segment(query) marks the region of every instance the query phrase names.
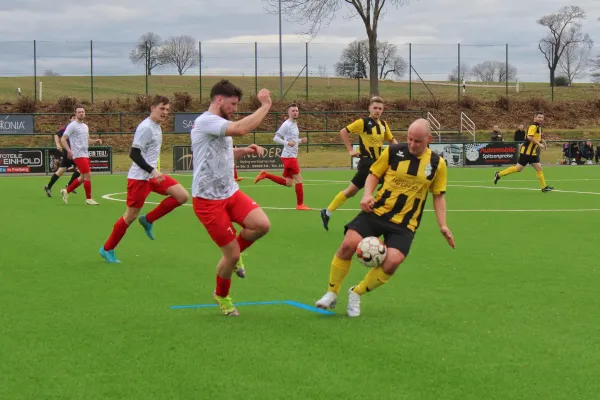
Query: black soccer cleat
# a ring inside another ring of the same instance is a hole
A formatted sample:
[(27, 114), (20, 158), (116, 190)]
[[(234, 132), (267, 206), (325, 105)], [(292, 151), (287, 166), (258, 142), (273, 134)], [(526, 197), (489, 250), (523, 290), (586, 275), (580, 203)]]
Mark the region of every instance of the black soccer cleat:
[(321, 217), (324, 228), (328, 231), (328, 225), (330, 217), (327, 214), (326, 209), (322, 209), (320, 212)]
[(498, 184), (497, 183), (500, 179), (502, 177), (500, 177), (498, 172), (495, 172), (494, 180), (494, 184)]
[(549, 192), (554, 190), (554, 187), (552, 186), (547, 186), (540, 190), (543, 192)]
[(50, 189), (47, 185), (45, 186), (44, 187), (45, 192), (48, 197), (51, 197), (51, 191)]

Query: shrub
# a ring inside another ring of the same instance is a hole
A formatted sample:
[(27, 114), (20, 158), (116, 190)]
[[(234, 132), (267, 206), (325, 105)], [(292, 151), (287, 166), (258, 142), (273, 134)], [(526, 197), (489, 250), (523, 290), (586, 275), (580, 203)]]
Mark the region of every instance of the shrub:
[(148, 95), (144, 94), (137, 94), (134, 99), (133, 110), (134, 112), (143, 113), (148, 113), (150, 109), (151, 99), (152, 98)]
[(189, 111), (188, 110), (192, 103), (192, 97), (186, 92), (175, 92), (174, 95), (173, 107), (174, 111), (181, 112)]
[(59, 112), (64, 113), (72, 113), (76, 110), (75, 109), (78, 104), (77, 99), (71, 96), (63, 96), (58, 99), (57, 104), (57, 105)]
[(444, 104), (443, 101), (438, 98), (434, 97), (426, 101), (426, 107), (428, 108), (435, 109), (439, 109), (443, 108)]
[(471, 96), (467, 95), (462, 97), (461, 98), (459, 102), (460, 107), (471, 110), (473, 110), (477, 107), (478, 103), (477, 99)]
[(559, 76), (554, 78), (554, 85), (557, 86), (561, 86), (565, 87), (569, 85), (569, 82), (567, 77), (565, 76)]
[(334, 99), (329, 99), (324, 101), (325, 110), (328, 111), (337, 111), (342, 109), (342, 104), (340, 100)]
[(503, 109), (507, 111), (509, 111), (511, 107), (511, 101), (509, 97), (507, 96), (501, 95), (500, 97), (499, 95), (496, 103), (497, 107)]
[(34, 99), (31, 98), (26, 96), (22, 96), (23, 97), (20, 97), (15, 106), (16, 111), (19, 113), (34, 113), (37, 109), (37, 105)]
[(529, 98), (528, 102), (536, 112), (543, 112), (549, 108), (549, 102), (545, 99), (540, 97), (536, 97), (534, 98)]

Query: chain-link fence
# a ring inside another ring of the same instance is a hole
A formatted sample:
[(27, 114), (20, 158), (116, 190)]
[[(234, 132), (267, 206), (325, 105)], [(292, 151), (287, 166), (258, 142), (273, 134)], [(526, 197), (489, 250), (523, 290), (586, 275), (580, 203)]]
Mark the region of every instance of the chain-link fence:
[[(212, 85), (222, 77), (232, 77), (250, 95), (262, 87), (270, 87), (274, 98), (323, 100), (338, 99), (356, 99), (369, 93), (368, 49), (363, 48), (359, 57), (345, 57), (344, 53), (353, 43), (283, 43), (281, 57), (278, 43), (239, 43), (197, 42), (189, 59), (181, 66), (159, 59), (157, 48), (145, 49), (136, 42), (99, 42), (95, 41), (67, 42), (34, 41), (30, 42), (0, 42), (0, 94), (7, 100), (16, 99), (20, 94), (44, 100), (54, 100), (67, 94), (82, 100), (94, 101), (140, 94), (170, 93), (184, 91), (205, 100)], [(468, 95), (481, 100), (496, 99), (499, 95), (519, 98), (542, 97), (548, 99), (581, 99), (596, 94), (597, 89), (591, 84), (594, 64), (600, 74), (600, 46), (593, 47), (583, 59), (568, 60), (565, 56), (555, 70), (555, 86), (550, 85), (550, 72), (545, 57), (536, 44), (471, 45), (467, 44), (393, 44), (381, 42), (378, 65), (379, 91), (386, 99), (439, 99), (456, 100)]]

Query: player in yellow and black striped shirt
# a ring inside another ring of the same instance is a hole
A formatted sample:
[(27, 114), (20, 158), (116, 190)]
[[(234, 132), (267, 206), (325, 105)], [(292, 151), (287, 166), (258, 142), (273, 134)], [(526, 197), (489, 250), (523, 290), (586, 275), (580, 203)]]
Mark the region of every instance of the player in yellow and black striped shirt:
[[(321, 210), (321, 217), (324, 228), (328, 231), (328, 225), (331, 214), (338, 208), (348, 199), (356, 195), (364, 186), (371, 166), (379, 157), (382, 154), (384, 141), (395, 144), (397, 143), (393, 136), (387, 123), (380, 119), (384, 109), (383, 98), (375, 96), (370, 99), (369, 112), (369, 117), (358, 119), (346, 127), (340, 130), (340, 135), (351, 157), (359, 157), (357, 172), (346, 189), (338, 193), (327, 208)], [(353, 149), (349, 138), (350, 133), (359, 135), (359, 150), (358, 152)]]
[(534, 118), (534, 124), (530, 125), (524, 143), (521, 145), (519, 158), (516, 166), (510, 167), (502, 171), (495, 173), (494, 184), (497, 184), (501, 177), (514, 173), (522, 171), (527, 164), (531, 164), (536, 171), (536, 175), (538, 179), (542, 193), (551, 191), (555, 188), (546, 184), (540, 161), (540, 150), (545, 149), (545, 144), (542, 143), (542, 125), (544, 121), (544, 114), (541, 112), (537, 112)]
[[(382, 265), (371, 269), (360, 283), (349, 290), (347, 314), (352, 317), (360, 315), (360, 296), (375, 289), (387, 282), (408, 255), (415, 232), (419, 226), (428, 192), (433, 193), (433, 206), (441, 232), (451, 247), (455, 247), (454, 239), (450, 230), (446, 224), (446, 209), (445, 194), (447, 182), (446, 161), (427, 147), (431, 140), (431, 129), (428, 120), (420, 119), (410, 125), (407, 136), (408, 144), (394, 144), (389, 146), (372, 166), (364, 187), (365, 191), (360, 203), (362, 212), (346, 225), (345, 237), (331, 264), (328, 291), (315, 305), (320, 308), (334, 308), (340, 288), (349, 270), (352, 257), (360, 240), (368, 236), (383, 237), (387, 248), (387, 255)], [(385, 180), (374, 198), (372, 194), (381, 177)]]

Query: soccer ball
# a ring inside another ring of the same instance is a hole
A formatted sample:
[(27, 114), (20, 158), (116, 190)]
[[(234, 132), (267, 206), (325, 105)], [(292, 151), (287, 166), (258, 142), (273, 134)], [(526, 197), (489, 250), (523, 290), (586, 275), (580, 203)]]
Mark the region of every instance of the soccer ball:
[(378, 237), (364, 237), (359, 243), (356, 249), (356, 256), (361, 263), (367, 267), (373, 267), (380, 266), (384, 262), (387, 252), (387, 247)]

